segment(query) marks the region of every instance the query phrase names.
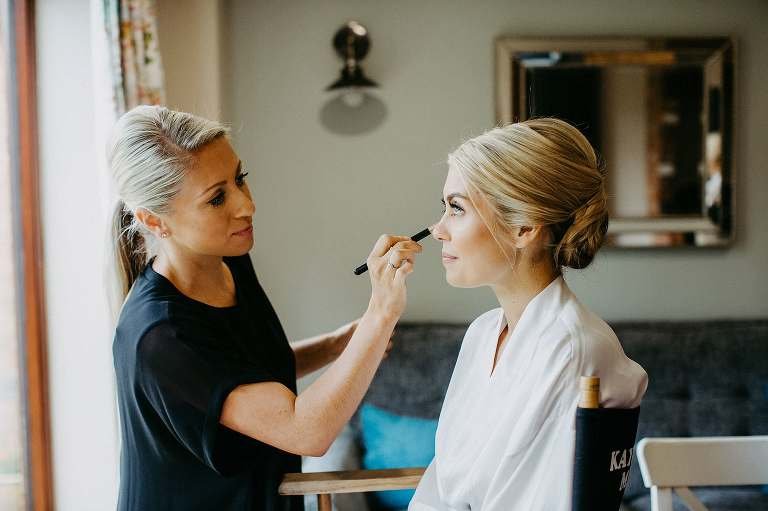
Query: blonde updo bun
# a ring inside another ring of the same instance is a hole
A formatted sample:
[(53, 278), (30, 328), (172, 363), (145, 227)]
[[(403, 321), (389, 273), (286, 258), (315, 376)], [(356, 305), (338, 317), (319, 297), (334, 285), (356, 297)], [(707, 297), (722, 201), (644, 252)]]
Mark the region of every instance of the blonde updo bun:
[(549, 247), (554, 267), (581, 269), (589, 265), (602, 245), (607, 231), (609, 219), (603, 169), (593, 148), (579, 130), (566, 122), (553, 118), (537, 118), (496, 128), (465, 142), (447, 157), (449, 166), (460, 174), (469, 187), (482, 194), (491, 206), (494, 214), (493, 222), (510, 230), (517, 226), (546, 226), (550, 234)]

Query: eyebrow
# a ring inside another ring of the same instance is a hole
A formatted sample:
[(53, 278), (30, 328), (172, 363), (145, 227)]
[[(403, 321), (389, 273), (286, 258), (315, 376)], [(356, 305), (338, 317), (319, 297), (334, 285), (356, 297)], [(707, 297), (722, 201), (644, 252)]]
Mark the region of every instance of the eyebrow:
[[(220, 181), (210, 186), (198, 196), (202, 196), (206, 194), (212, 189), (218, 186), (226, 184), (226, 181)], [(242, 166), (242, 162), (240, 159), (235, 170), (235, 176), (239, 175), (241, 171)]]
[(448, 201), (449, 201), (454, 198), (458, 198), (466, 200), (469, 200), (466, 196), (460, 193), (452, 193), (447, 196)]

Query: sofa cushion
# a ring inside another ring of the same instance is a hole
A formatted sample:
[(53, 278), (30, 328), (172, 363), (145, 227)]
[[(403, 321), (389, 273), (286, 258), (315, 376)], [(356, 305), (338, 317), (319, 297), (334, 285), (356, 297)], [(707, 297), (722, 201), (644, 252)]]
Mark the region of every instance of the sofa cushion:
[(389, 355), (381, 364), (374, 381), (369, 389), (364, 401), (397, 414), (432, 419), (438, 418), (467, 324), (399, 324), (393, 336), (394, 346)]

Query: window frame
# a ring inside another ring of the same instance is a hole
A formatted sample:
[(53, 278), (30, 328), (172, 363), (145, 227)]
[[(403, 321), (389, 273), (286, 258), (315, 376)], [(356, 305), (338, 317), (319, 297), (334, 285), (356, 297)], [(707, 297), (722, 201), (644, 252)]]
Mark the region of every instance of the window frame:
[(9, 19), (7, 38), (10, 76), (8, 82), (10, 134), (11, 190), (16, 199), (11, 203), (17, 271), (16, 288), (19, 332), (21, 393), (25, 438), (25, 483), (27, 491), (27, 510), (50, 510), (54, 508), (52, 468), (46, 325), (39, 181), (35, 41), (35, 0), (7, 0)]

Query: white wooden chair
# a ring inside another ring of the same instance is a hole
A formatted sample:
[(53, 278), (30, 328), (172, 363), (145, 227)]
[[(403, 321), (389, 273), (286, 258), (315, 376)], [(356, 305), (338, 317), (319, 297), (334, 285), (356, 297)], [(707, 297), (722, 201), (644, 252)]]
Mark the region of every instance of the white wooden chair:
[(753, 485), (768, 484), (768, 436), (744, 436), (737, 437), (657, 438), (644, 438), (638, 443), (637, 454), (645, 486), (651, 489), (651, 511), (673, 511), (672, 499), (674, 491), (691, 511), (709, 511), (695, 496), (689, 487), (705, 486)]

